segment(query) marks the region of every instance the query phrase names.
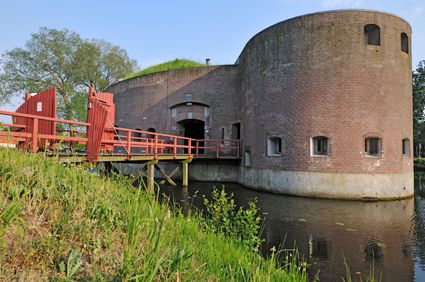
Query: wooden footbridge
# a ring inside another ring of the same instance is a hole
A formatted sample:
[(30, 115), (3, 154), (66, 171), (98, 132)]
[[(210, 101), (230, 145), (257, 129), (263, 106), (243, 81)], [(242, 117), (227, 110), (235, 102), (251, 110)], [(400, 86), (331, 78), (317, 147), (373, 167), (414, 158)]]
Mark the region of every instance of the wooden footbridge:
[(188, 165), (194, 158), (205, 159), (240, 159), (240, 140), (228, 140), (194, 139), (186, 137), (139, 130), (115, 126), (115, 107), (112, 93), (96, 93), (93, 88), (89, 88), (88, 95), (88, 107), (87, 122), (81, 122), (56, 118), (56, 88), (51, 88), (36, 94), (25, 94), (25, 102), (14, 112), (0, 110), (0, 116), (8, 116), (12, 118), (12, 124), (0, 124), (0, 143), (4, 146), (13, 146), (19, 149), (35, 152), (44, 151), (50, 156), (58, 158), (60, 162), (103, 162), (107, 163), (120, 162), (136, 162), (146, 164), (147, 170), (148, 188), (153, 188), (154, 182), (154, 171), (156, 164), (160, 161), (179, 161), (182, 165), (182, 172), (183, 186), (188, 186)]

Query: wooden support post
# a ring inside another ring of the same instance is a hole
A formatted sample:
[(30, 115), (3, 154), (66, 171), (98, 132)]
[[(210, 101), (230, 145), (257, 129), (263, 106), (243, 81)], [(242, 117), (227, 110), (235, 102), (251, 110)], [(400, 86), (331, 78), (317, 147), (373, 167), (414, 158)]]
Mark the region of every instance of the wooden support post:
[(184, 187), (188, 186), (188, 165), (191, 161), (192, 160), (190, 157), (189, 159), (182, 161), (182, 186)]
[(152, 160), (147, 163), (147, 189), (149, 192), (153, 192), (154, 190), (154, 185), (155, 181), (154, 177), (155, 165), (158, 161), (156, 160)]

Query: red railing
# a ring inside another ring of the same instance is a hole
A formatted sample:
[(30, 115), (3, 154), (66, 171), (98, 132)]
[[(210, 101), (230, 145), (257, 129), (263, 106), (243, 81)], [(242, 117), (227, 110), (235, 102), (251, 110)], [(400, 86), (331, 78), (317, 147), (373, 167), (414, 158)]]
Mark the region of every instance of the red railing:
[[(89, 132), (97, 128), (90, 123), (73, 121), (6, 111), (0, 111), (0, 115), (4, 115), (24, 120), (27, 125), (30, 124), (31, 131), (29, 133), (25, 125), (13, 124), (3, 124), (3, 128), (0, 131), (0, 140), (8, 140), (12, 143), (20, 143), (25, 145), (24, 147), (35, 152), (41, 148), (50, 149), (55, 149), (60, 152), (63, 148), (74, 147), (78, 144), (85, 145), (87, 160), (94, 161), (103, 153), (110, 155), (125, 155), (129, 161), (135, 155), (147, 155), (151, 156), (155, 159), (162, 155), (166, 155), (171, 156), (175, 159), (179, 157), (194, 158), (201, 158), (205, 157), (212, 158), (222, 158), (226, 157), (239, 158), (239, 153), (240, 147), (239, 140), (200, 140), (179, 136), (117, 127), (113, 127), (114, 134), (91, 133), (94, 136), (102, 136), (102, 138), (96, 146), (96, 151), (89, 155), (89, 146), (91, 142)], [(57, 130), (58, 133), (52, 134), (45, 134), (40, 132), (40, 121), (45, 122), (54, 122), (58, 127), (67, 128), (71, 128), (71, 130), (65, 129)], [(5, 130), (6, 127), (13, 128), (13, 130)], [(109, 150), (105, 150), (105, 148), (113, 148), (113, 151)], [(42, 140), (50, 145), (43, 144)]]
[[(29, 149), (34, 152), (38, 151), (39, 148), (45, 147), (46, 144), (42, 144), (42, 140), (46, 140), (50, 143), (51, 142), (55, 143), (68, 142), (80, 143), (84, 144), (87, 143), (87, 138), (53, 134), (45, 134), (40, 131), (40, 121), (45, 122), (53, 122), (57, 124), (67, 124), (68, 126), (89, 126), (88, 123), (66, 120), (48, 117), (13, 112), (3, 111), (0, 110), (0, 115), (5, 115), (14, 118), (20, 118), (21, 120), (25, 120), (26, 126), (22, 125), (17, 125), (3, 124), (3, 128), (0, 131), (0, 135), (2, 139), (25, 143)], [(21, 131), (14, 129), (14, 131), (5, 130), (5, 127), (11, 127), (24, 130)], [(30, 132), (28, 129), (28, 123), (30, 126)]]
[(240, 140), (218, 139), (192, 139), (192, 147), (194, 148), (196, 157), (207, 157), (216, 158), (231, 157), (240, 158)]

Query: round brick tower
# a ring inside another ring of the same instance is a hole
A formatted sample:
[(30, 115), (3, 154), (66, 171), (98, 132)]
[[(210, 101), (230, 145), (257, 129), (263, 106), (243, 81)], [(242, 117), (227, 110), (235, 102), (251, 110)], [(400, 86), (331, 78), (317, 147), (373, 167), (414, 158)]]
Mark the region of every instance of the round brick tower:
[(413, 196), (412, 120), (411, 27), (405, 20), (391, 14), (365, 10), (340, 10), (310, 14), (290, 19), (272, 26), (257, 34), (247, 43), (238, 60), (240, 80), (240, 116), (244, 157), (239, 182), (249, 186), (283, 193), (321, 197), (352, 199), (370, 198), (389, 199)]

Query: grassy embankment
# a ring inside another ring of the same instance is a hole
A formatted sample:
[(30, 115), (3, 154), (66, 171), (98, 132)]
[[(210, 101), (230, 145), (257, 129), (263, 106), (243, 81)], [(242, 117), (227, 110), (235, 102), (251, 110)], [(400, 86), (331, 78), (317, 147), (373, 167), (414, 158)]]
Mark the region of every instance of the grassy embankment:
[(131, 186), (125, 178), (105, 178), (88, 173), (80, 167), (59, 165), (54, 160), (38, 155), (20, 152), (10, 149), (0, 149), (0, 281), (16, 280), (29, 281), (52, 280), (91, 280), (186, 281), (306, 281), (305, 264), (300, 268), (293, 261), (280, 268), (275, 259), (264, 259), (245, 245), (241, 241), (203, 230), (204, 222), (199, 213), (193, 213), (187, 217), (178, 212), (171, 212), (166, 204), (160, 204), (153, 195)]
[(124, 79), (134, 78), (135, 77), (148, 74), (157, 72), (170, 70), (187, 68), (194, 67), (204, 66), (206, 65), (195, 61), (194, 61), (186, 59), (176, 59), (174, 60), (155, 65), (149, 67), (135, 72), (126, 76)]

